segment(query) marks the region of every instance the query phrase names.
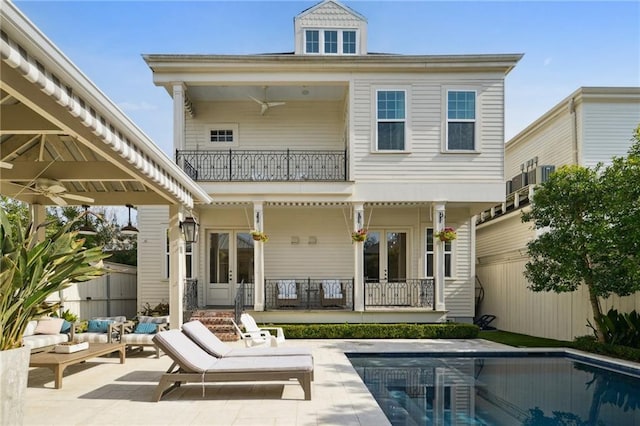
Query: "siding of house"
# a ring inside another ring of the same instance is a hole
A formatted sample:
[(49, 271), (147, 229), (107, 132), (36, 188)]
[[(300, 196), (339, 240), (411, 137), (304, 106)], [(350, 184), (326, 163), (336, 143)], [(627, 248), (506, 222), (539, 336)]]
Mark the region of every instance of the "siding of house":
[(591, 102), (584, 104), (583, 113), (584, 118), (582, 147), (582, 166), (593, 167), (599, 162), (608, 162), (613, 156), (626, 156), (633, 132), (640, 122), (640, 102), (633, 103), (627, 102)]
[(239, 129), (239, 144), (230, 148), (244, 150), (287, 149), (320, 150), (345, 150), (343, 110), (345, 104), (341, 101), (289, 102), (284, 105), (272, 108), (264, 116), (259, 114), (260, 106), (252, 100), (239, 102), (201, 102), (194, 104), (198, 114), (193, 118), (187, 118), (185, 123), (186, 149), (191, 150), (228, 149), (228, 146), (217, 146), (209, 141), (208, 126), (216, 123), (237, 124)]
[(169, 210), (168, 206), (139, 206), (138, 211), (138, 229), (139, 227), (137, 256), (138, 266), (138, 285), (137, 296), (139, 309), (148, 302), (153, 307), (161, 302), (167, 303), (169, 299), (169, 283), (166, 273), (166, 230), (168, 226), (168, 220)]
[(505, 179), (509, 180), (520, 173), (522, 164), (537, 156), (539, 165), (554, 165), (558, 167), (562, 165), (572, 164), (574, 160), (574, 152), (572, 144), (573, 125), (568, 107), (562, 109), (541, 126), (536, 126), (532, 129), (517, 136), (508, 143), (505, 149)]
[(355, 28), (360, 24), (361, 20), (356, 16), (344, 9), (344, 8), (332, 3), (326, 3), (318, 7), (311, 13), (299, 17), (300, 24), (306, 27), (335, 28)]
[[(486, 74), (462, 75), (454, 79), (450, 75), (432, 74), (418, 75), (412, 74), (389, 76), (354, 76), (353, 91), (353, 138), (354, 178), (359, 181), (389, 179), (432, 181), (461, 181), (478, 180), (484, 182), (502, 179), (503, 119), (503, 76)], [(477, 141), (480, 153), (466, 154), (443, 154), (445, 106), (443, 99), (446, 87), (477, 89), (479, 109)], [(376, 89), (395, 89), (406, 89), (408, 98), (407, 118), (409, 122), (407, 128), (407, 140), (409, 153), (375, 153), (375, 103)]]

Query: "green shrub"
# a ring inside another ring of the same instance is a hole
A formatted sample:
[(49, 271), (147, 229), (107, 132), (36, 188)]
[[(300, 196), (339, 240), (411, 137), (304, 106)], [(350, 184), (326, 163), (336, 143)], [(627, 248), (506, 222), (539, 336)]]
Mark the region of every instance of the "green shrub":
[[(603, 334), (606, 343), (616, 345), (622, 345), (636, 348), (640, 348), (640, 316), (635, 310), (629, 313), (619, 312), (612, 308), (606, 314), (601, 316), (595, 320)], [(587, 320), (587, 325), (595, 331), (597, 329)]]
[(595, 353), (636, 362), (640, 362), (640, 349), (620, 345), (606, 344), (599, 343), (593, 336), (583, 336), (575, 338), (572, 347), (586, 352)]
[(468, 339), (477, 338), (480, 328), (471, 324), (450, 323), (442, 324), (354, 324), (345, 323), (341, 324), (287, 324), (281, 325), (286, 336), (291, 339), (417, 339)]

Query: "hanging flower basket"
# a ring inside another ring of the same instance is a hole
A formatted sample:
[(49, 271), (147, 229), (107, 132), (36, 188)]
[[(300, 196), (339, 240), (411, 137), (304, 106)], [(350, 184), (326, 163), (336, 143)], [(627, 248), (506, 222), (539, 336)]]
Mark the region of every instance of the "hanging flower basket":
[(252, 237), (255, 241), (267, 242), (268, 240), (268, 236), (263, 232), (255, 230), (252, 230), (250, 233)]
[(457, 234), (454, 228), (450, 227), (445, 227), (443, 230), (435, 234), (434, 237), (439, 239), (441, 241), (445, 242), (449, 242), (454, 240), (457, 238)]
[(363, 242), (366, 240), (367, 236), (367, 230), (365, 229), (359, 229), (351, 234), (352, 240), (354, 242)]

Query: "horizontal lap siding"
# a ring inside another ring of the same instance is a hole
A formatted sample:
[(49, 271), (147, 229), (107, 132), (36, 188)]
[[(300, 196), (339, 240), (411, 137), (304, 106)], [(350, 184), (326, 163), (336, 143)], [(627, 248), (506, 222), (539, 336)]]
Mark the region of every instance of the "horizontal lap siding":
[[(348, 227), (341, 209), (323, 208), (302, 208), (294, 209), (266, 207), (264, 211), (265, 231), (269, 236), (269, 241), (264, 245), (265, 279), (286, 278), (352, 278), (354, 273), (353, 261), (354, 251)], [(298, 237), (299, 244), (292, 244), (291, 237)], [(309, 244), (309, 238), (315, 238), (315, 244)], [(348, 216), (349, 212), (346, 208), (343, 213)]]
[(470, 223), (468, 219), (461, 220), (458, 222), (454, 222), (455, 216), (449, 213), (447, 215), (447, 224), (453, 224), (456, 228), (458, 237), (454, 242), (454, 277), (445, 279), (445, 301), (448, 317), (457, 318), (463, 317), (470, 318), (474, 317), (475, 303), (474, 278), (471, 274), (471, 254)]
[(167, 206), (139, 206), (138, 211), (138, 227), (140, 231), (138, 235), (138, 288), (137, 295), (139, 308), (148, 302), (152, 307), (161, 302), (168, 303), (169, 299), (169, 287), (168, 280), (165, 275), (166, 267), (165, 259), (166, 237), (166, 229), (168, 228), (169, 210)]
[(509, 180), (521, 173), (521, 165), (537, 156), (539, 165), (554, 165), (558, 167), (562, 165), (573, 164), (574, 160), (572, 137), (572, 120), (567, 109), (556, 116), (542, 126), (518, 141), (511, 140), (505, 151), (505, 179)]
[(535, 232), (530, 223), (522, 223), (521, 218), (522, 211), (515, 211), (492, 222), (488, 222), (477, 227), (476, 234), (476, 252), (477, 258), (481, 260), (488, 256), (497, 256), (518, 250), (522, 250), (526, 249), (526, 245), (531, 239), (535, 238)]
[[(185, 125), (186, 149), (193, 150), (225, 149), (262, 150), (292, 149), (315, 150), (344, 150), (344, 103), (340, 101), (319, 101), (313, 102), (287, 101), (286, 105), (270, 108), (264, 115), (260, 115), (260, 105), (250, 100), (245, 102), (200, 102), (195, 105), (197, 115), (193, 118), (187, 118)], [(207, 126), (218, 123), (236, 123), (239, 127), (239, 146), (221, 147), (208, 141)]]
[[(354, 169), (356, 180), (376, 180), (388, 178), (409, 179), (418, 179), (426, 181), (453, 181), (476, 180), (488, 181), (497, 179), (502, 180), (503, 132), (503, 82), (501, 76), (491, 79), (484, 75), (471, 75), (453, 79), (448, 75), (426, 75), (409, 74), (401, 76), (389, 77), (380, 76), (375, 79), (361, 76), (354, 77), (353, 132)], [(443, 154), (443, 122), (445, 118), (442, 94), (443, 87), (456, 88), (477, 88), (479, 109), (477, 141), (480, 149), (480, 154)], [(371, 153), (375, 142), (375, 111), (372, 107), (376, 89), (391, 89), (396, 88), (407, 88), (410, 102), (407, 111), (410, 126), (407, 133), (410, 153), (395, 154)]]
[(599, 162), (609, 163), (614, 156), (625, 156), (632, 143), (633, 132), (640, 122), (640, 102), (634, 103), (593, 102), (583, 104), (583, 120), (582, 131), (584, 135), (582, 147), (583, 166), (592, 167)]

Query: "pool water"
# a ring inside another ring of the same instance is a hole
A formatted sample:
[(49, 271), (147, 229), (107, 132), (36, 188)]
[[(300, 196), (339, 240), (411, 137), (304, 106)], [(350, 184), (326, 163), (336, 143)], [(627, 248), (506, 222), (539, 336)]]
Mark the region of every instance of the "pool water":
[(584, 426), (589, 425), (640, 426), (640, 377), (616, 371), (568, 357), (563, 354), (537, 354), (530, 356), (496, 356), (485, 354), (481, 357), (465, 357), (424, 354), (347, 354), (352, 364), (393, 425), (469, 425)]

